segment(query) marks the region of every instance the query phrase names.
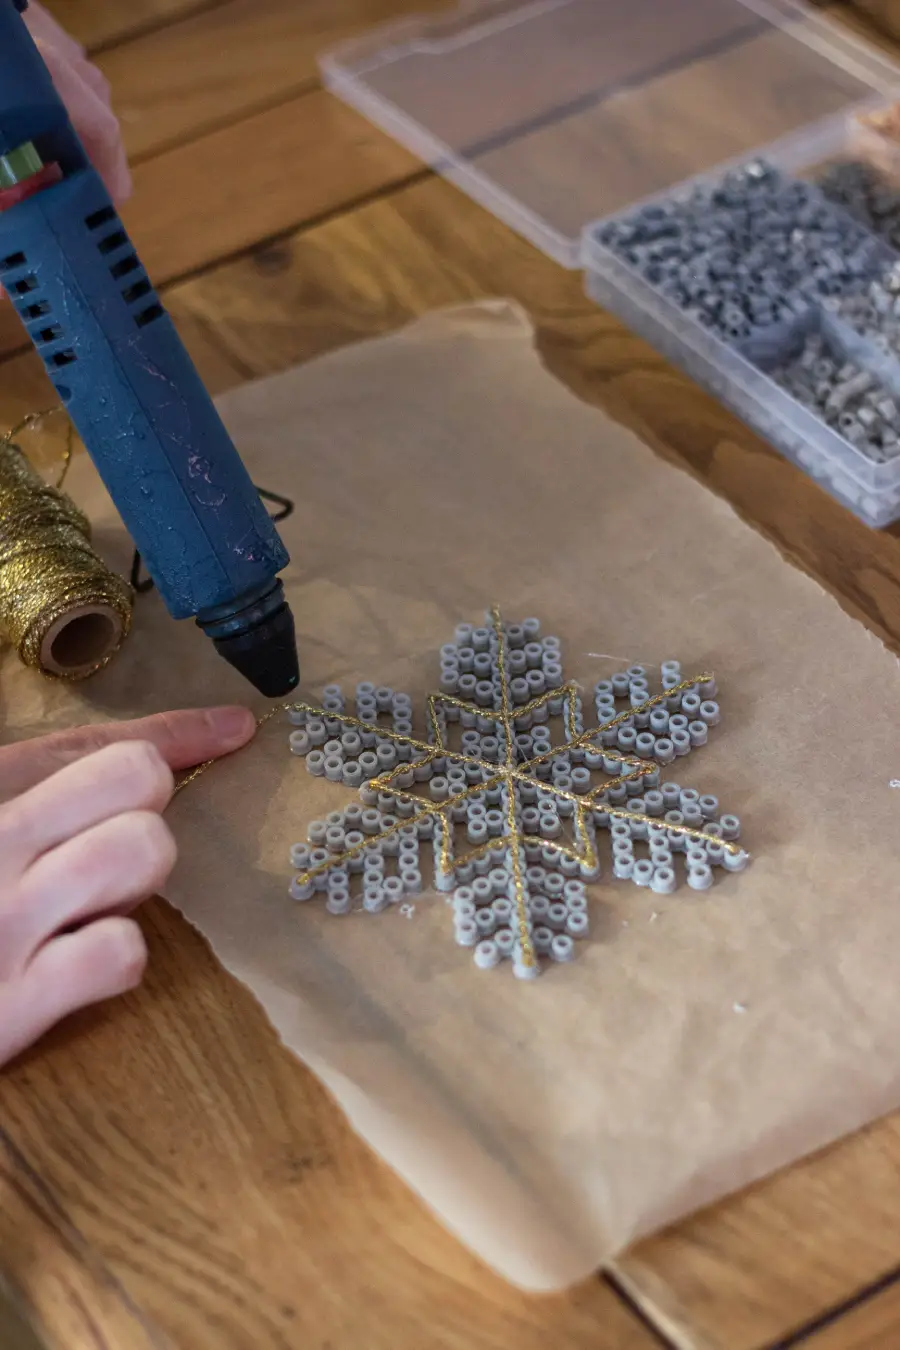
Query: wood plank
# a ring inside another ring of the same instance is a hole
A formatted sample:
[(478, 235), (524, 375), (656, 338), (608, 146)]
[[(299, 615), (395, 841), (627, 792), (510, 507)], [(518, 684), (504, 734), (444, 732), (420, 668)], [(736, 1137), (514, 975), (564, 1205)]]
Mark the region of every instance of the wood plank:
[(110, 83), (130, 158), (144, 158), (261, 109), (278, 104), (318, 83), (317, 56), (344, 39), (401, 16), (453, 7), (452, 0), (303, 0), (227, 0), (214, 8), (110, 50), (97, 61)]
[[(293, 229), (306, 221), (344, 208), (361, 198), (423, 173), (421, 163), (354, 112), (323, 91), (314, 91), (137, 166), (134, 195), (121, 214), (153, 282), (162, 287), (183, 274), (206, 267), (263, 239)], [(24, 349), (28, 338), (11, 306), (4, 300), (0, 304), (0, 357)]]
[(894, 1284), (845, 1312), (828, 1325), (802, 1341), (803, 1350), (891, 1350), (900, 1343), (900, 1284)]
[(92, 51), (168, 24), (175, 20), (208, 7), (218, 0), (128, 0), (127, 4), (119, 0), (43, 0), (46, 6), (63, 26), (80, 42)]
[[(7, 1280), (13, 1285), (9, 1291), (10, 1307), (0, 1303), (0, 1333), (5, 1350), (106, 1350), (112, 1345), (128, 1350), (164, 1350), (168, 1343), (159, 1329), (133, 1303), (124, 1290), (95, 1257), (81, 1235), (5, 1131), (0, 1131), (0, 1250)], [(38, 1325), (29, 1325), (22, 1292), (31, 1284), (42, 1289)]]
[[(550, 367), (583, 397), (600, 404), (737, 505), (738, 510), (883, 635), (900, 647), (900, 533), (870, 531), (586, 297), (579, 276), (565, 273), (446, 184), (432, 178), (176, 288), (169, 302), (208, 379), (219, 389), (235, 378), (224, 370), (222, 352), (245, 379), (290, 365), (335, 347), (393, 329), (438, 305), (489, 294), (512, 294), (535, 318), (539, 345)], [(613, 1273), (648, 1316), (680, 1346), (708, 1350), (756, 1350), (819, 1316), (892, 1268), (897, 1259), (896, 1214), (900, 1208), (900, 1117), (895, 1117), (638, 1248), (613, 1266)]]
[[(546, 1350), (658, 1350), (658, 1343), (599, 1278), (561, 1298), (527, 1298), (488, 1273), (433, 1221), (410, 1192), (368, 1152), (309, 1073), (282, 1049), (252, 997), (224, 974), (200, 938), (160, 902), (144, 911), (151, 953), (148, 981), (138, 994), (73, 1020), (0, 1079), (0, 1119), (54, 1203), (62, 1203), (85, 1244), (145, 1319), (158, 1324), (181, 1350), (360, 1350)], [(41, 1314), (54, 1303), (55, 1247), (29, 1215), (14, 1213), (17, 1240), (32, 1244), (33, 1262), (21, 1262), (19, 1284)], [(56, 1339), (51, 1350), (113, 1345), (119, 1350), (145, 1350), (143, 1341), (100, 1318), (104, 1341)], [(0, 1246), (4, 1261), (17, 1260), (12, 1240)]]
[(847, 2), (833, 7), (838, 10), (851, 11), (853, 19), (860, 23), (860, 31), (867, 31), (871, 33), (882, 33), (894, 40), (894, 50), (896, 50), (896, 41), (900, 36), (900, 5), (897, 0), (845, 0)]
[(419, 162), (350, 109), (320, 90), (196, 140), (136, 167), (134, 197), (122, 214), (140, 255), (157, 285), (210, 265), (259, 241), (340, 209), (363, 197), (398, 183), (422, 170)]
[[(900, 9), (897, 9), (897, 18), (894, 23), (892, 37), (890, 23), (886, 23), (876, 12), (876, 7), (867, 5), (856, 0), (841, 0), (837, 3), (826, 3), (822, 5), (827, 16), (883, 50), (893, 57), (897, 55), (897, 36), (900, 32)], [(876, 0), (876, 6), (883, 4), (883, 0)]]

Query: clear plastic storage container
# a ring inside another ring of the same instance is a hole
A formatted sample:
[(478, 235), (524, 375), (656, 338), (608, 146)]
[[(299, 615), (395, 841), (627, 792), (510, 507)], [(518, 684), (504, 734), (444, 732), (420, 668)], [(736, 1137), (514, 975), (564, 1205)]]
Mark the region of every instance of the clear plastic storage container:
[(724, 176), (763, 161), (780, 182), (807, 181), (814, 207), (820, 196), (815, 179), (824, 165), (849, 161), (868, 165), (898, 197), (897, 230), (875, 244), (879, 229), (852, 225), (843, 206), (825, 203), (859, 265), (852, 284), (861, 290), (900, 263), (900, 143), (874, 130), (865, 117), (900, 100), (900, 69), (866, 44), (794, 0), (476, 0), (452, 11), (388, 25), (331, 52), (322, 63), (328, 87), (562, 265), (585, 270), (587, 291), (711, 391), (869, 524), (880, 527), (900, 517), (900, 413), (897, 417), (898, 442), (877, 452), (790, 392), (789, 367), (812, 334), (826, 357), (869, 371), (879, 409), (900, 408), (900, 338), (879, 341), (843, 319), (838, 296), (799, 285), (790, 317), (749, 333), (712, 328), (609, 243), (610, 223), (631, 222), (643, 206), (681, 201), (693, 191), (716, 191)]

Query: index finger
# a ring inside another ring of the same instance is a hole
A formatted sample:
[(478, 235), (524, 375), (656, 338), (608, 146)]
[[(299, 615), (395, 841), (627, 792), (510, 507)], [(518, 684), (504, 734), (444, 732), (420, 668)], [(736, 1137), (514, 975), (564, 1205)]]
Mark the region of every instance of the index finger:
[(80, 727), (0, 748), (0, 801), (7, 800), (27, 791), (61, 769), (91, 753), (121, 741), (140, 741), (153, 743), (173, 772), (186, 769), (237, 750), (253, 737), (257, 722), (246, 707), (222, 707), (161, 713), (133, 721)]

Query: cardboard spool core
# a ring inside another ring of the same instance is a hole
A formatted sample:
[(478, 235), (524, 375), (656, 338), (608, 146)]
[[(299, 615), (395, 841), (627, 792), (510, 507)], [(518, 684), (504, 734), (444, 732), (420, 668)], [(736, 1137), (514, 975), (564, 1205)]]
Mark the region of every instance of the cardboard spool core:
[(113, 608), (100, 604), (82, 606), (64, 615), (51, 625), (44, 636), (40, 651), (40, 665), (46, 672), (69, 679), (87, 676), (97, 669), (119, 646), (123, 637), (123, 623), (121, 617)]

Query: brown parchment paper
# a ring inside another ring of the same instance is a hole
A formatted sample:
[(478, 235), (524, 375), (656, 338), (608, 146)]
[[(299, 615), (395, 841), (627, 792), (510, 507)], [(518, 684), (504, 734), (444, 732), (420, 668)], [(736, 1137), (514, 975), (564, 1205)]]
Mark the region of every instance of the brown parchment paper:
[[(398, 336), (357, 347), (230, 394), (221, 405), (257, 482), (298, 499), (284, 532), (295, 559), (287, 577), (310, 694), (331, 680), (383, 679), (420, 697), (435, 684), (438, 646), (495, 600), (512, 616), (538, 615), (564, 642), (566, 672), (589, 683), (629, 662), (680, 657), (686, 669), (716, 669), (727, 720), (712, 744), (672, 769), (680, 783), (715, 792), (742, 818), (754, 865), (708, 893), (655, 897), (607, 880), (592, 890), (592, 935), (576, 962), (523, 986), (507, 970), (481, 973), (453, 942), (450, 914), (441, 897), (419, 897), (413, 914), (328, 916), (321, 903), (290, 902), (288, 850), (312, 819), (350, 798), (345, 790), (312, 779), (289, 753), (281, 719), (266, 726), (253, 747), (215, 768), (178, 798), (170, 814), (182, 852), (168, 895), (261, 1002), (282, 1039), (322, 1077), (357, 1128), (461, 1239), (513, 1282), (541, 1289), (564, 1286), (634, 1239), (900, 1105), (898, 821), (900, 679), (895, 658), (718, 500), (598, 412), (578, 402), (540, 367), (525, 319), (511, 306), (501, 302), (431, 317)], [(0, 670), (9, 738), (64, 723), (234, 697), (247, 692), (190, 625), (174, 626), (154, 597), (139, 602), (135, 635), (114, 668), (77, 689), (43, 682), (7, 656)], [(70, 486), (100, 524), (99, 540), (124, 566), (128, 547), (87, 463), (77, 465)]]

